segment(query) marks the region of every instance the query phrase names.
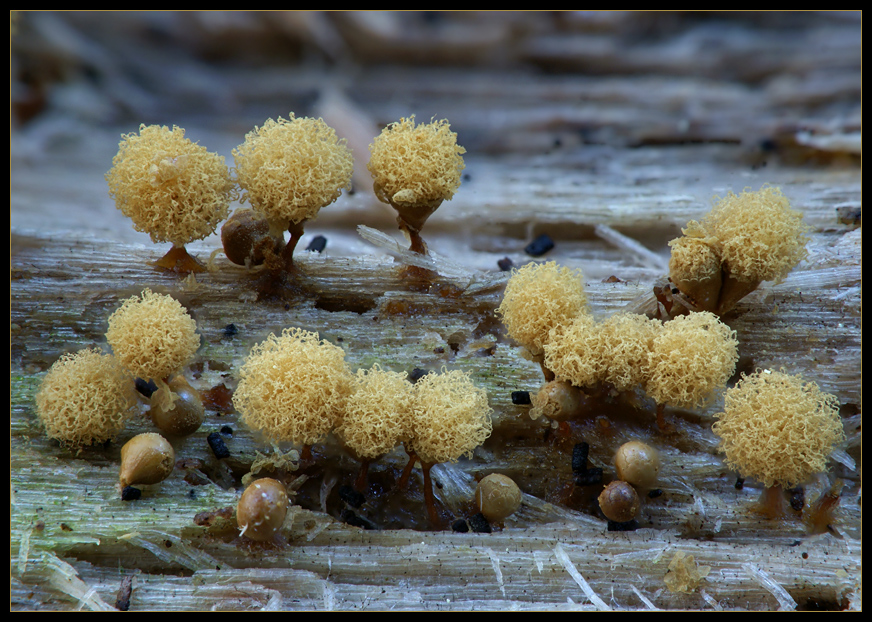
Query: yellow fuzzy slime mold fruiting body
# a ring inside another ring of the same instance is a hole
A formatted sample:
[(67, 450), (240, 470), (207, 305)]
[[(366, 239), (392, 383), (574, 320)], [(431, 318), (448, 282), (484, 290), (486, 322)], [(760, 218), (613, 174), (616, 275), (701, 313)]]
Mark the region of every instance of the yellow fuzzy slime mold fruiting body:
[(729, 193), (718, 201), (701, 222), (691, 221), (683, 231), (684, 237), (671, 241), (670, 278), (698, 310), (710, 311), (722, 315), (732, 310), (739, 301), (765, 281), (780, 282), (807, 254), (810, 227), (802, 221), (802, 214), (792, 209), (788, 200), (779, 188), (766, 186), (755, 192), (745, 190), (741, 194)]
[(333, 129), (322, 120), (305, 117), (297, 118), (292, 112), (287, 119), (269, 120), (247, 134), (244, 142), (233, 150), (238, 184), (246, 191), (241, 200), (250, 202), (253, 208), (268, 220), (273, 237), (286, 230), (292, 235), (282, 252), (281, 269), (287, 272), (293, 271), (293, 252), (303, 232), (304, 223), (315, 218), (320, 210), (338, 199), (343, 189), (350, 189), (353, 159), (344, 139), (339, 139)]
[(377, 459), (411, 438), (413, 428), (414, 386), (409, 382), (407, 374), (384, 370), (376, 364), (369, 370), (358, 370), (351, 383), (351, 392), (346, 402), (341, 421), (333, 432), (348, 452), (362, 463), (355, 486), (359, 491), (365, 488), (369, 462)]
[(398, 445), (408, 440), (412, 432), (413, 386), (407, 379), (407, 374), (380, 369), (377, 364), (369, 370), (358, 370), (351, 383), (351, 393), (346, 402), (341, 422), (334, 431), (347, 448), (357, 457), (363, 459), (375, 459), (388, 452)]
[(799, 377), (776, 371), (762, 370), (741, 378), (737, 385), (726, 392), (724, 411), (715, 415), (717, 420), (712, 427), (721, 440), (720, 448), (726, 455), (726, 462), (744, 477), (753, 477), (768, 487), (776, 486), (789, 487), (804, 483), (814, 474), (825, 471), (827, 460), (834, 447), (845, 438), (839, 412), (839, 402), (835, 396), (822, 392), (815, 382), (806, 383)]
[(238, 373), (239, 383), (233, 397), (233, 403), (243, 420), (251, 429), (260, 431), (272, 442), (290, 442), (307, 447), (324, 439), (339, 422), (351, 391), (352, 375), (344, 360), (345, 352), (340, 348), (320, 339), (318, 334), (295, 328), (284, 329), (280, 338), (271, 333), (266, 340), (254, 346)]
[[(559, 266), (555, 261), (542, 264), (530, 263), (513, 272), (506, 286), (502, 301), (496, 312), (500, 316), (510, 337), (526, 348), (538, 363), (542, 363), (543, 350), (549, 339), (549, 332), (556, 327), (565, 325), (578, 317), (592, 320), (587, 309), (587, 301), (581, 271)], [(550, 372), (543, 369), (547, 381), (552, 379)]]
[(717, 239), (711, 236), (706, 236), (699, 226), (694, 227), (692, 222), (683, 232), (683, 236), (668, 242), (671, 248), (670, 263), (670, 278), (677, 287), (697, 305), (699, 309), (713, 312), (717, 310), (723, 281), (722, 259), (718, 250)]
[[(493, 428), (490, 408), (486, 391), (475, 386), (468, 374), (459, 370), (447, 371), (443, 369), (442, 373), (429, 373), (418, 380), (414, 386), (414, 400), (412, 420), (412, 435), (407, 444), (411, 465), (416, 457), (420, 459), (423, 471), (425, 500), (432, 523), (436, 525), (441, 522), (436, 509), (430, 477), (430, 470), (436, 463), (455, 462), (464, 455), (471, 457), (474, 450), (490, 436)], [(401, 480), (405, 481), (409, 467)]]
[(38, 417), (45, 427), (48, 436), (73, 449), (79, 449), (84, 446), (102, 443), (114, 439), (134, 413), (137, 402), (132, 378), (112, 356), (103, 353), (98, 349), (86, 349), (73, 354), (66, 354), (54, 363), (44, 378), (35, 397)]
[(647, 374), (643, 383), (646, 393), (660, 405), (668, 404), (683, 408), (693, 408), (701, 406), (713, 397), (714, 392), (723, 387), (734, 372), (738, 356), (738, 343), (735, 332), (719, 320), (717, 316), (708, 312), (698, 312), (676, 318), (663, 324), (661, 329), (653, 340), (649, 354)]
[(416, 125), (413, 115), (386, 126), (370, 146), (371, 157), (367, 167), (374, 179), (373, 186), (375, 194), (380, 201), (390, 204), (398, 213), (398, 225), (410, 236), (411, 250), (424, 254), (427, 250), (419, 233), (425, 222), (444, 200), (450, 200), (461, 184), (461, 174), (465, 167), (462, 156), (466, 149), (457, 144), (457, 137), (445, 120)]
[(617, 391), (628, 391), (642, 383), (647, 376), (648, 368), (648, 358), (654, 339), (663, 328), (660, 322), (638, 314), (618, 313), (599, 323), (590, 344), (591, 349), (587, 354), (590, 358), (599, 361), (598, 365), (600, 380), (612, 384)]
[(165, 380), (190, 362), (200, 345), (200, 337), (196, 332), (196, 323), (183, 306), (171, 296), (155, 293), (147, 288), (139, 295), (127, 299), (108, 319), (107, 341), (121, 364), (135, 375), (145, 380)]
[(492, 429), (491, 412), (486, 391), (475, 386), (468, 374), (459, 370), (451, 370), (439, 374), (433, 373), (425, 375), (415, 384), (414, 431), (410, 444), (417, 456), (425, 463), (434, 464), (446, 462), (455, 462), (464, 455), (471, 456), (474, 449), (490, 436)]
[(648, 374), (649, 355), (654, 339), (662, 329), (660, 322), (638, 314), (618, 313), (601, 322), (596, 322), (592, 316), (583, 313), (566, 323), (558, 325), (551, 329), (544, 347), (544, 366), (553, 372), (556, 378), (570, 383), (578, 388), (593, 389), (607, 382), (618, 391), (629, 391), (644, 382)]
[(109, 191), (119, 210), (132, 220), (135, 229), (149, 234), (153, 242), (171, 242), (174, 246), (156, 266), (180, 272), (203, 272), (205, 268), (188, 255), (184, 248), (185, 244), (204, 238), (214, 233), (219, 223), (226, 218), (235, 187), (223, 158), (186, 138), (183, 128), (142, 124), (138, 134), (132, 133), (123, 136), (111, 168), (106, 175)]

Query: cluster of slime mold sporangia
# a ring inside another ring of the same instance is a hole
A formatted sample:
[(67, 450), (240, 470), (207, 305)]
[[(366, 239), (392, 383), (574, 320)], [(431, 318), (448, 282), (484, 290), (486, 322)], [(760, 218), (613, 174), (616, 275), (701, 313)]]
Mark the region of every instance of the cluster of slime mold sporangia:
[[(233, 150), (235, 177), (224, 163), (225, 159), (186, 139), (184, 129), (141, 125), (139, 134), (125, 134), (105, 180), (118, 208), (133, 221), (135, 229), (149, 233), (155, 242), (170, 241), (174, 246), (155, 266), (179, 272), (200, 272), (208, 269), (186, 253), (185, 244), (210, 235), (227, 215), (232, 198), (252, 206), (235, 211), (220, 230), (224, 253), (232, 263), (248, 267), (264, 265), (265, 274), (254, 281), (261, 297), (287, 299), (303, 291), (292, 256), (304, 232), (304, 226), (351, 187), (354, 160), (345, 140), (321, 119), (298, 117), (292, 112), (286, 118), (269, 119), (246, 134), (244, 141)], [(368, 164), (376, 197), (398, 211), (398, 223), (411, 242), (410, 250), (422, 254), (428, 253), (419, 232), (428, 218), (446, 200), (450, 200), (461, 184), (464, 150), (446, 119), (417, 124), (413, 115), (387, 125), (370, 146), (371, 156)], [(431, 272), (410, 266), (407, 275), (432, 276)], [(284, 242), (284, 230), (290, 232), (289, 242)]]
[(357, 486), (364, 487), (366, 465), (402, 443), (410, 455), (409, 468), (419, 459), (422, 464), (428, 508), (434, 521), (438, 519), (433, 501), (429, 470), (435, 463), (454, 462), (465, 455), (469, 456), (492, 432), (491, 412), (486, 392), (474, 385), (468, 374), (458, 370), (426, 374), (413, 385), (401, 374), (382, 369), (378, 366), (352, 374), (345, 361), (342, 349), (321, 339), (317, 333), (292, 328), (285, 329), (280, 337), (271, 334), (265, 341), (255, 346), (239, 371), (239, 383), (233, 397), (234, 404), (247, 426), (261, 432), (272, 442), (289, 442), (303, 446), (304, 459), (311, 456), (311, 445), (322, 441), (333, 431), (351, 455), (363, 463)]
[[(727, 193), (702, 220), (688, 222), (682, 237), (671, 241), (670, 279), (681, 305), (655, 288), (663, 312), (656, 318), (623, 312), (597, 319), (590, 312), (581, 271), (550, 262), (529, 264), (513, 272), (497, 311), (508, 333), (540, 367), (546, 382), (532, 400), (531, 417), (545, 416), (563, 425), (615, 396), (640, 392), (654, 400), (659, 431), (666, 432), (664, 406), (693, 409), (710, 403), (734, 373), (738, 356), (737, 334), (719, 319), (764, 281), (780, 282), (806, 255), (809, 228), (779, 189), (767, 186), (756, 192)], [(233, 151), (235, 180), (223, 158), (188, 140), (182, 128), (151, 125), (123, 137), (106, 179), (117, 207), (156, 242), (172, 242), (172, 250), (155, 265), (180, 273), (205, 269), (183, 247), (216, 231), (236, 197), (252, 206), (235, 213), (222, 229), (222, 244), (230, 262), (250, 267), (264, 263), (268, 277), (283, 289), (295, 271), (293, 255), (306, 223), (351, 188), (352, 156), (346, 144), (323, 120), (291, 115), (256, 126)], [(487, 394), (462, 370), (431, 372), (416, 380), (377, 365), (353, 372), (345, 361), (345, 350), (301, 328), (289, 328), (255, 345), (238, 371), (233, 403), (243, 422), (271, 442), (302, 446), (303, 459), (314, 462), (310, 447), (332, 435), (361, 466), (354, 488), (365, 489), (368, 464), (402, 446), (409, 458), (397, 485), (404, 487), (415, 464), (421, 464), (426, 505), (433, 525), (441, 524), (430, 477), (432, 466), (471, 456), (494, 430)], [(111, 314), (106, 336), (112, 355), (93, 349), (61, 357), (47, 373), (36, 396), (37, 413), (48, 435), (73, 450), (114, 439), (137, 408), (133, 378), (156, 382), (150, 410), (155, 425), (170, 437), (191, 434), (204, 421), (203, 399), (181, 374), (201, 345), (195, 321), (177, 300), (145, 289)], [(824, 470), (833, 448), (844, 439), (836, 398), (792, 375), (766, 370), (743, 376), (725, 395), (724, 408), (713, 427), (730, 467), (772, 489), (800, 484)], [(372, 141), (368, 166), (376, 197), (396, 210), (399, 227), (408, 236), (413, 253), (428, 253), (420, 232), (429, 217), (460, 188), (464, 151), (445, 119), (416, 125), (414, 115), (390, 124)], [(613, 522), (628, 523), (640, 512), (640, 495), (655, 486), (661, 470), (659, 451), (640, 441), (625, 442), (613, 456), (617, 476), (597, 498), (603, 514)], [(243, 536), (255, 541), (276, 542), (287, 514), (288, 492), (283, 482), (267, 478), (254, 481), (241, 496), (236, 515)], [(175, 456), (171, 443), (158, 433), (134, 436), (121, 450), (120, 487), (157, 484), (171, 474)], [(474, 503), (487, 520), (500, 522), (520, 507), (521, 491), (509, 477), (493, 473), (480, 481)]]
[(700, 221), (689, 221), (681, 237), (671, 241), (670, 279), (686, 298), (692, 310), (704, 310), (723, 315), (731, 311), (740, 300), (753, 291), (764, 281), (780, 282), (807, 254), (808, 232), (810, 228), (802, 219), (802, 214), (791, 208), (790, 203), (779, 188), (765, 186), (755, 193), (747, 189), (738, 195), (732, 192), (719, 199), (712, 210)]
[(733, 373), (738, 359), (738, 343), (734, 332), (711, 313), (702, 311), (664, 323), (638, 314), (619, 313), (598, 322), (589, 311), (580, 273), (549, 262), (541, 265), (530, 264), (512, 273), (497, 313), (501, 315), (509, 336), (522, 344), (540, 363), (546, 380), (564, 384), (546, 384), (541, 397), (535, 398), (531, 416), (535, 418), (545, 413), (558, 421), (573, 417), (567, 410), (581, 408), (586, 396), (572, 397), (573, 387), (590, 395), (611, 391), (626, 392), (639, 387), (658, 403), (658, 421), (663, 425), (663, 408), (666, 404), (689, 409), (702, 405), (724, 386)]
[[(639, 389), (657, 403), (657, 422), (662, 432), (670, 429), (663, 418), (665, 405), (692, 410), (709, 404), (735, 372), (738, 355), (737, 334), (718, 317), (734, 309), (737, 302), (765, 281), (781, 281), (806, 255), (809, 228), (778, 188), (764, 186), (759, 192), (728, 193), (703, 220), (689, 222), (682, 238), (671, 241), (670, 279), (687, 304), (672, 309), (673, 300), (654, 289), (661, 304), (670, 303), (656, 318), (620, 312), (599, 321), (588, 310), (580, 272), (549, 263), (529, 264), (513, 272), (498, 310), (509, 336), (525, 348), (525, 355), (540, 364), (546, 382), (531, 400), (530, 417), (546, 416), (562, 425), (596, 408), (596, 399)], [(764, 509), (769, 516), (780, 516), (780, 489), (806, 482), (812, 475), (825, 471), (827, 458), (844, 436), (836, 398), (821, 392), (816, 385), (783, 373), (766, 370), (743, 376), (736, 386), (726, 390), (724, 411), (715, 415), (713, 430), (720, 438), (727, 463), (742, 475), (759, 479), (766, 487)], [(618, 478), (605, 489), (599, 499), (601, 508), (610, 521), (627, 521), (640, 509), (635, 487), (644, 490), (654, 484), (660, 469), (658, 451), (639, 441), (624, 444), (615, 457)], [(830, 492), (816, 505), (829, 507), (816, 513), (828, 516), (839, 494)]]

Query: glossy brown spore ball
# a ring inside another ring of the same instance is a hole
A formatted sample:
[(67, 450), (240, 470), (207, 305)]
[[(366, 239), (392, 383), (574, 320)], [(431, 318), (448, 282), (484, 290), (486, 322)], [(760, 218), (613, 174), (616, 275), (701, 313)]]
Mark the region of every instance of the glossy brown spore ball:
[(628, 522), (635, 517), (640, 507), (640, 500), (635, 488), (625, 481), (615, 480), (606, 486), (598, 498), (600, 508), (605, 516), (610, 520), (620, 523)]
[(175, 459), (175, 454), (173, 448), (169, 442), (158, 433), (145, 433), (136, 436), (129, 440), (122, 448), (119, 480), (121, 488), (133, 485), (150, 485), (158, 483), (166, 479), (173, 471)]
[(282, 235), (270, 232), (270, 224), (264, 215), (252, 209), (237, 209), (221, 227), (221, 238), (224, 251), (228, 259), (235, 264), (248, 267), (262, 265), (268, 253), (275, 256), (280, 255), (285, 243)]
[(286, 489), (282, 483), (272, 478), (262, 478), (251, 483), (243, 493), (237, 505), (237, 523), (240, 529), (240, 535), (255, 541), (262, 542), (272, 541), (280, 532), (286, 517), (289, 503)]
[(169, 436), (187, 436), (194, 433), (201, 426), (205, 419), (205, 409), (201, 395), (183, 376), (179, 375), (172, 378), (167, 386), (172, 394), (169, 400), (163, 400), (156, 398), (149, 412), (153, 422), (160, 431)]
[(657, 449), (641, 441), (631, 441), (621, 445), (614, 456), (617, 478), (639, 488), (646, 489), (653, 487), (657, 480), (661, 466), (660, 454)]
[(475, 492), (475, 505), (489, 522), (500, 522), (517, 511), (521, 503), (521, 492), (514, 480), (502, 474), (496, 473), (487, 476), (480, 481)]
[(560, 380), (555, 380), (544, 384), (531, 400), (532, 406), (529, 413), (532, 420), (544, 416), (554, 421), (567, 421), (575, 418), (582, 414), (589, 403), (589, 399), (581, 390), (567, 382)]

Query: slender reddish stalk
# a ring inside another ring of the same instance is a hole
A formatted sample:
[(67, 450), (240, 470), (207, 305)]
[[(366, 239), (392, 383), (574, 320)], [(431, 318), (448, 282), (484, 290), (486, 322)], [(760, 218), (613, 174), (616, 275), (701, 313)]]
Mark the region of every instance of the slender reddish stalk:
[(405, 490), (408, 486), (411, 472), (417, 459), (416, 453), (406, 451), (409, 455), (409, 459), (397, 483), (398, 488), (401, 490)]
[(666, 432), (670, 430), (670, 426), (665, 419), (665, 404), (658, 404), (656, 411), (657, 425), (661, 432)]
[(410, 239), (410, 250), (423, 255), (427, 255), (427, 248), (419, 232), (410, 227), (406, 227), (406, 231), (408, 232)]
[(424, 488), (425, 502), (432, 525), (436, 527), (441, 523), (441, 519), (437, 510), (435, 503), (435, 499), (432, 487), (432, 481), (430, 475), (430, 470), (434, 464), (430, 463), (422, 463), (422, 467), (424, 482)]
[(771, 519), (775, 519), (784, 517), (786, 513), (785, 508), (785, 503), (782, 485), (777, 484), (765, 488), (760, 500), (760, 513)]
[(304, 221), (297, 223), (289, 222), (288, 230), (290, 234), (290, 238), (286, 246), (282, 251), (282, 256), (286, 271), (291, 272), (294, 270), (293, 255), (295, 249), (304, 232)]
[(358, 492), (364, 492), (367, 486), (368, 480), (368, 468), (371, 460), (367, 459), (362, 459), (360, 468), (354, 486)]

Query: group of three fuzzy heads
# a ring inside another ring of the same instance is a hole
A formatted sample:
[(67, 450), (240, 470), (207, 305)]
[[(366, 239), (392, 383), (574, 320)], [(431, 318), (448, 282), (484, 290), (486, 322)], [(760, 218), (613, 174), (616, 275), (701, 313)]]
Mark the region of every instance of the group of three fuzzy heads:
[[(290, 271), (293, 267), (292, 254), (306, 223), (351, 187), (353, 156), (346, 143), (323, 120), (290, 115), (288, 119), (269, 120), (247, 134), (244, 142), (232, 151), (236, 163), (235, 181), (223, 158), (186, 138), (183, 128), (142, 124), (139, 133), (125, 134), (106, 178), (117, 207), (132, 220), (136, 230), (149, 233), (154, 243), (169, 242), (174, 246), (156, 266), (181, 272), (203, 271), (184, 249), (185, 244), (210, 236), (228, 215), (230, 202), (238, 196), (237, 184), (242, 190), (240, 201), (248, 201), (276, 244), (283, 269)], [(457, 144), (456, 135), (445, 120), (415, 125), (414, 115), (388, 125), (370, 146), (371, 157), (367, 167), (373, 176), (375, 196), (397, 210), (399, 225), (411, 238), (413, 251), (427, 252), (418, 232), (443, 200), (451, 199), (461, 183), (464, 148)], [(256, 253), (254, 247), (227, 254), (235, 263), (245, 263)], [(285, 246), (282, 232), (289, 231), (291, 238)]]

